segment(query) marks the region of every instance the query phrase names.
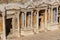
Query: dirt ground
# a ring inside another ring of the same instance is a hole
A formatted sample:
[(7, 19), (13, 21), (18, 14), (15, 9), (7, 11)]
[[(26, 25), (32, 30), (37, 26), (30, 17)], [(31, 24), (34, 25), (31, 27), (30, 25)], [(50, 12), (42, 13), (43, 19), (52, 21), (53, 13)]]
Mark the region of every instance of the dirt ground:
[(52, 31), (44, 32), (40, 32), (40, 33), (27, 36), (22, 36), (19, 38), (13, 38), (9, 40), (60, 40), (60, 30), (55, 30), (57, 31)]
[(21, 40), (60, 40), (60, 30), (58, 30), (51, 32), (52, 31), (48, 32), (41, 32), (41, 33), (28, 36), (24, 37), (21, 37)]

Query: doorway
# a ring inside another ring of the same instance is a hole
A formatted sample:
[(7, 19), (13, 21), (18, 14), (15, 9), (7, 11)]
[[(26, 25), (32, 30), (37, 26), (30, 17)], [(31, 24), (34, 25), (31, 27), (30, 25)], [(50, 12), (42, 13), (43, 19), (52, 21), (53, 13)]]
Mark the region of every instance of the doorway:
[(6, 19), (6, 36), (8, 36), (10, 32), (10, 29), (12, 29), (12, 18), (8, 19)]
[(39, 29), (41, 25), (41, 18), (39, 18)]
[(45, 10), (40, 10), (39, 13), (39, 29), (43, 28), (45, 20)]
[(27, 12), (26, 21), (26, 26), (28, 30), (31, 29), (31, 12)]

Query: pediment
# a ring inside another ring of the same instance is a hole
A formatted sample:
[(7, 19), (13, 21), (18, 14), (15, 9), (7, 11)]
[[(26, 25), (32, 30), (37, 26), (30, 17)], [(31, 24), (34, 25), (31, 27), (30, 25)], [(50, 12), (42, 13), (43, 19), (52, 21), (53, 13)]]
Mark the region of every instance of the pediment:
[(34, 8), (34, 6), (30, 5), (29, 5), (25, 8)]
[(51, 5), (58, 5), (58, 2), (55, 2)]
[(47, 3), (44, 2), (40, 4), (39, 3), (38, 7), (42, 7), (47, 6)]

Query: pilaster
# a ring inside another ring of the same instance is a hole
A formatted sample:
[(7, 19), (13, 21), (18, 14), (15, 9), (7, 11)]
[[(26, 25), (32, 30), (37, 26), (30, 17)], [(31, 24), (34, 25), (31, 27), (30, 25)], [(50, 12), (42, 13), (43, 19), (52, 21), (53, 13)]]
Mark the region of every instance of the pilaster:
[(15, 30), (14, 26), (14, 21), (15, 23), (14, 19), (14, 15), (12, 19), (12, 24), (13, 34), (14, 36), (14, 28)]
[(51, 8), (51, 25), (53, 23), (54, 19), (54, 17), (53, 8)]
[(6, 34), (5, 23), (5, 12), (2, 13), (3, 25), (3, 40), (6, 40)]
[(45, 9), (45, 25), (44, 29), (46, 32), (47, 24), (47, 17), (48, 17), (47, 13), (47, 9)]
[(39, 22), (38, 24), (39, 20), (39, 11), (37, 11), (37, 32), (38, 34), (39, 25), (38, 27)]
[(33, 21), (33, 11), (31, 11), (31, 25), (33, 33), (34, 33)]
[(25, 30), (26, 28), (26, 12), (24, 12), (25, 14)]
[(31, 26), (33, 29), (32, 23), (33, 15), (33, 11), (31, 11)]
[(48, 25), (47, 23), (48, 27), (49, 27), (51, 23), (52, 18), (51, 20), (52, 16), (51, 17), (52, 12), (51, 8), (46, 9), (48, 10), (47, 14), (48, 12), (47, 19)]
[(19, 15), (20, 11), (18, 11), (17, 16), (18, 28), (18, 37), (20, 37), (20, 24)]

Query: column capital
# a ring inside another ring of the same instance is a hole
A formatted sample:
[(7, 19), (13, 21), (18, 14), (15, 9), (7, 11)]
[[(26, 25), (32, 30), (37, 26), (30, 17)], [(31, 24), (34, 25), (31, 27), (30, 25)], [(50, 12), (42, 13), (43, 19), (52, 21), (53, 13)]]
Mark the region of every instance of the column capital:
[(33, 13), (33, 11), (30, 12)]
[(26, 14), (27, 12), (28, 11), (23, 12)]
[(5, 16), (5, 12), (2, 12), (2, 16)]
[(38, 8), (37, 12), (41, 11), (39, 10)]

